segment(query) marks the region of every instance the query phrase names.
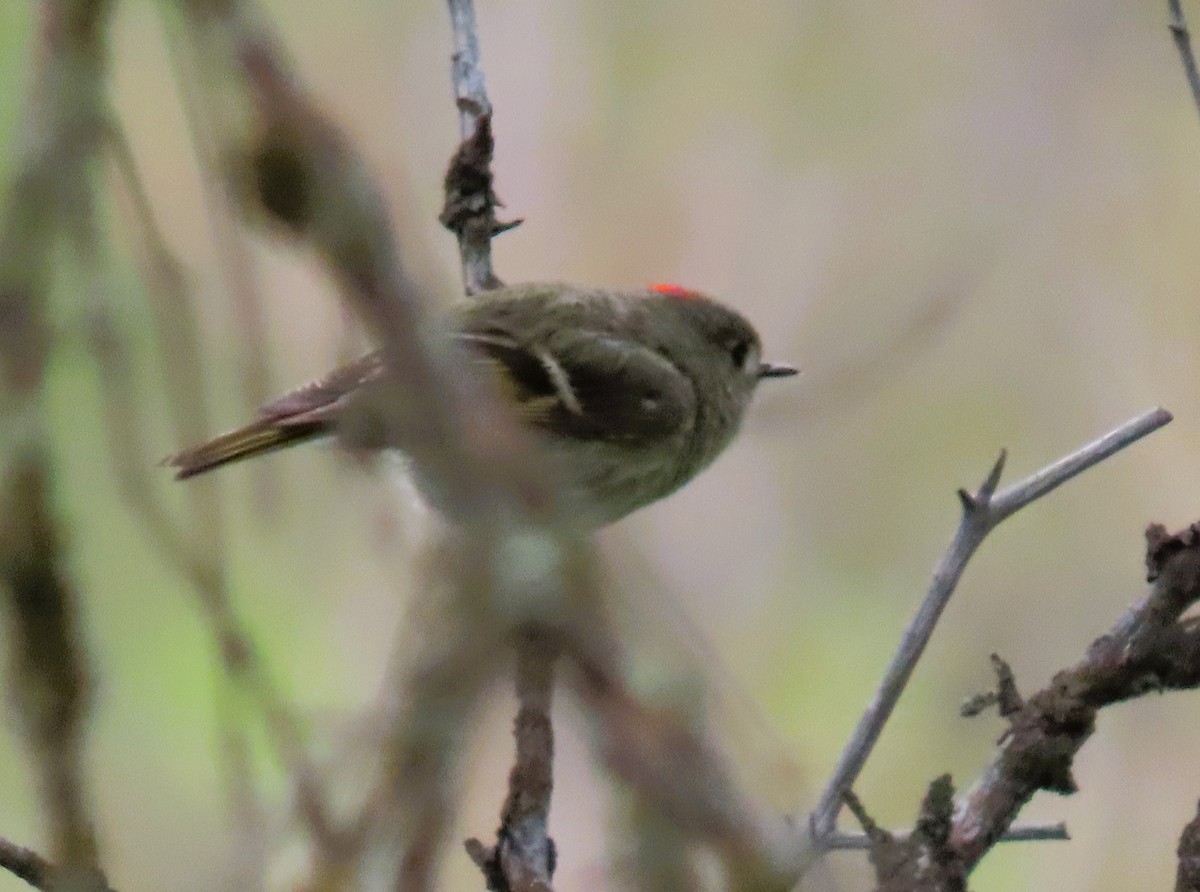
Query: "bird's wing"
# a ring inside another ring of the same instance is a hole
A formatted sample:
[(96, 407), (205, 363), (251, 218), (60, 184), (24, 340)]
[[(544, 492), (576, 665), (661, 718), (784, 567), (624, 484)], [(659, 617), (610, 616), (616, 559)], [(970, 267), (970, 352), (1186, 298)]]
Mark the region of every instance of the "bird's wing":
[(379, 378), (384, 370), (382, 352), (376, 351), (337, 368), (323, 377), (295, 389), (259, 409), (258, 422), (272, 422), (284, 426), (323, 422), (333, 423), (346, 398), (363, 386)]
[(690, 380), (662, 355), (641, 345), (593, 331), (557, 332), (547, 345), (525, 343), (510, 333), (493, 329), (461, 335), (466, 346), (486, 359), (498, 375), (502, 387), (525, 422), (550, 436), (580, 440), (621, 443), (632, 446), (656, 444), (692, 427), (695, 421), (695, 392)]
[[(531, 345), (502, 330), (486, 330), (460, 334), (462, 343), (494, 372), (505, 395), (525, 423), (549, 436), (592, 442), (614, 442), (636, 447), (653, 445), (691, 428), (695, 422), (695, 392), (689, 380), (665, 357), (639, 344), (592, 331), (557, 332), (549, 345)], [(254, 422), (166, 458), (163, 463), (177, 468), (177, 477), (184, 478), (236, 461), (331, 433), (348, 396), (381, 377), (384, 357), (375, 351), (287, 394), (261, 408)]]
[(236, 461), (273, 451), (331, 433), (346, 396), (364, 384), (378, 377), (383, 369), (380, 353), (372, 353), (335, 370), (324, 377), (294, 390), (261, 408), (253, 422), (165, 458), (164, 464), (177, 468), (177, 478), (184, 479)]

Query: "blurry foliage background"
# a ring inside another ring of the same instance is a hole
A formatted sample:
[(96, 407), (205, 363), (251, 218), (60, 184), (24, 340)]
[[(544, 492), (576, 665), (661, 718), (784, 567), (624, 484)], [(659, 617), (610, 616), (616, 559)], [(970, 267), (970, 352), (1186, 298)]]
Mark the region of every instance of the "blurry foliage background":
[[(496, 242), (501, 277), (621, 284), (677, 280), (725, 297), (758, 322), (771, 357), (800, 364), (802, 378), (765, 387), (740, 441), (687, 490), (602, 534), (610, 574), (623, 599), (653, 615), (670, 647), (699, 654), (728, 707), (735, 738), (767, 740), (762, 753), (743, 759), (783, 805), (810, 806), (958, 519), (954, 487), (977, 484), (1003, 445), (1010, 449), (1010, 483), (1154, 403), (1176, 411), (1174, 425), (1023, 512), (983, 546), (858, 789), (882, 823), (908, 825), (929, 779), (946, 769), (967, 784), (994, 748), (999, 719), (959, 720), (959, 701), (989, 685), (988, 653), (1000, 652), (1029, 691), (1076, 657), (1143, 589), (1141, 529), (1152, 519), (1177, 527), (1200, 517), (1200, 128), (1166, 24), (1165, 4), (1004, 4), (678, 0), (480, 0), (482, 55), (496, 114), (498, 194), (525, 225)], [(217, 670), (188, 590), (152, 550), (116, 498), (96, 407), (96, 383), (80, 330), (83, 306), (68, 281), (57, 304), (62, 340), (52, 380), (60, 480), (99, 687), (90, 754), (106, 867), (118, 889), (219, 889), (231, 846), (216, 752)], [(377, 691), (402, 600), (377, 483), (329, 450), (307, 449), (223, 473), (235, 595), (281, 683), (310, 712), (318, 739)], [(449, 26), (442, 2), (267, 2), (301, 72), (368, 157), (421, 264), (450, 283), (458, 270), (453, 240), (436, 226), (443, 171), (458, 134), (448, 82)], [(1170, 887), (1177, 836), (1200, 795), (1198, 698), (1174, 694), (1107, 711), (1077, 764), (1078, 796), (1037, 798), (1025, 820), (1067, 820), (1073, 842), (1001, 846), (972, 879), (977, 891), (1046, 888), (1097, 890)], [(204, 329), (212, 410), (220, 428), (245, 418), (231, 303), (218, 272), (198, 178), (154, 4), (125, 2), (112, 35), (114, 94), (169, 239), (192, 269)], [(271, 386), (279, 390), (324, 371), (346, 347), (346, 318), (316, 264), (256, 235), (253, 248), (269, 313)], [(595, 887), (605, 868), (603, 789), (571, 704), (561, 707), (558, 783), (552, 814), (563, 892)], [(493, 829), (510, 757), (508, 695), (499, 691), (471, 755), (460, 838)], [(32, 4), (0, 3), (0, 165), (7, 173), (32, 46)], [(124, 244), (112, 280), (146, 400), (161, 402), (145, 298)], [(11, 733), (0, 739), (0, 833), (36, 847), (40, 831), (24, 758)], [(868, 878), (858, 854), (831, 858), (842, 889), (863, 888)], [(446, 888), (482, 888), (458, 849), (450, 852)], [(176, 449), (165, 426), (153, 454)]]

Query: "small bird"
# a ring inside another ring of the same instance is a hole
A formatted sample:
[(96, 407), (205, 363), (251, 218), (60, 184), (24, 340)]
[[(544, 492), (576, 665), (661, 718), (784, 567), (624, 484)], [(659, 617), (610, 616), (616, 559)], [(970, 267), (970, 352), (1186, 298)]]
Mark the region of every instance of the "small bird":
[[(677, 490), (715, 459), (734, 437), (760, 380), (796, 375), (794, 367), (763, 362), (759, 335), (743, 315), (707, 296), (675, 285), (655, 285), (643, 290), (611, 290), (553, 283), (505, 286), (456, 302), (447, 315), (447, 330), (497, 378), (500, 393), (510, 402), (520, 422), (536, 435), (559, 472), (565, 496), (585, 512), (592, 526), (603, 526)], [(264, 406), (252, 423), (164, 459), (182, 480), (232, 462), (333, 433), (348, 396), (381, 377), (383, 358), (375, 351)]]

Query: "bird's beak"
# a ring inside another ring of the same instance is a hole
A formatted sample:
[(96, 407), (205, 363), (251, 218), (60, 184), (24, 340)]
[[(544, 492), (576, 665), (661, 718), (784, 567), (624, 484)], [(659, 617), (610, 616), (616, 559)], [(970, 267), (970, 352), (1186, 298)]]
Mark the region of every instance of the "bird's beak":
[(775, 364), (764, 362), (759, 367), (757, 376), (759, 379), (770, 378), (782, 378), (797, 375), (799, 370), (789, 365)]

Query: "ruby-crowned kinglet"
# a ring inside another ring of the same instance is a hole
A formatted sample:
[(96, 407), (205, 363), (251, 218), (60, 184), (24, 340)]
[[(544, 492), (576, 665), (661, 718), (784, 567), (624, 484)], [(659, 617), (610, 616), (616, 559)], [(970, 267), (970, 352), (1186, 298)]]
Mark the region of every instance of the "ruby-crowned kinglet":
[[(456, 303), (448, 315), (448, 328), (499, 377), (500, 392), (510, 399), (518, 418), (536, 435), (559, 466), (566, 492), (597, 526), (609, 523), (678, 489), (712, 461), (734, 437), (759, 381), (796, 374), (793, 368), (762, 361), (759, 334), (740, 314), (704, 295), (666, 284), (639, 291), (614, 291), (557, 284), (524, 284), (494, 289)], [(181, 480), (219, 466), (333, 432), (347, 395), (380, 375), (382, 358), (375, 352), (265, 406), (252, 423), (165, 459)]]

